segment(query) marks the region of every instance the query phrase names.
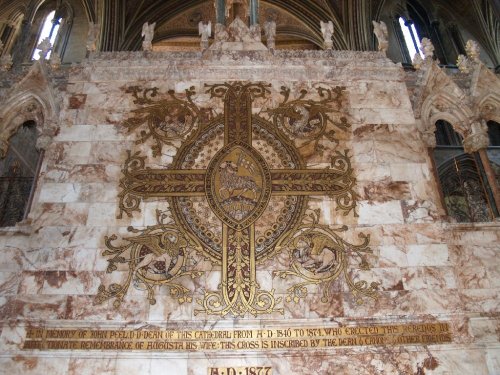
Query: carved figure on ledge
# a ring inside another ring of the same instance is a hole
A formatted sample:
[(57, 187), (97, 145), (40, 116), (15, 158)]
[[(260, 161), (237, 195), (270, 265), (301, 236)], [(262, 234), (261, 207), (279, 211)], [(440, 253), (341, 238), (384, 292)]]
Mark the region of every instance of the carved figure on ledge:
[(273, 19), (269, 21), (265, 22), (263, 27), (267, 42), (267, 47), (270, 49), (274, 49), (275, 47), (276, 27), (276, 23)]
[(209, 37), (211, 36), (212, 30), (212, 25), (210, 21), (204, 25), (203, 21), (200, 21), (198, 25), (199, 31), (199, 35), (201, 35), (201, 46), (202, 50), (204, 50), (208, 48), (209, 44)]
[(333, 42), (332, 38), (334, 33), (334, 26), (332, 21), (325, 22), (321, 21), (320, 20), (321, 31), (323, 36), (324, 42), (324, 48), (327, 49), (332, 49), (333, 47)]
[(97, 48), (97, 41), (99, 34), (100, 30), (100, 26), (101, 25), (90, 22), (89, 24), (89, 28), (88, 32), (87, 39), (86, 47), (88, 52), (95, 52)]
[(372, 21), (372, 23), (374, 27), (374, 32), (377, 38), (378, 42), (378, 50), (382, 52), (386, 53), (388, 49), (388, 30), (386, 24), (382, 21), (378, 22), (374, 21)]
[(143, 24), (143, 26), (141, 36), (145, 38), (142, 44), (142, 47), (144, 51), (151, 51), (152, 49), (152, 42), (154, 35), (154, 31), (156, 23), (157, 22), (150, 24), (147, 22)]

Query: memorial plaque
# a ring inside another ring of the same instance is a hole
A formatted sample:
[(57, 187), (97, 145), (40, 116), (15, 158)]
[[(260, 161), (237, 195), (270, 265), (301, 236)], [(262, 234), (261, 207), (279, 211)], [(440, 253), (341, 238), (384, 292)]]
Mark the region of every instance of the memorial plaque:
[(306, 327), (258, 329), (224, 330), (105, 330), (79, 329), (52, 329), (34, 328), (28, 329), (23, 349), (56, 350), (110, 350), (125, 351), (132, 350), (168, 352), (173, 351), (232, 351), (285, 350), (361, 346), (384, 345), (436, 344), (453, 342), (448, 323), (417, 323), (402, 325), (356, 326), (336, 327)]

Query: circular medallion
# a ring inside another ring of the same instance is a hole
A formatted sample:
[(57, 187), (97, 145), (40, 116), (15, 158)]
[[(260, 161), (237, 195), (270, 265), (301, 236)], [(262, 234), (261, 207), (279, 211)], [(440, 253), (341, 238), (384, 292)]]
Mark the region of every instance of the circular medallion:
[(205, 180), (205, 190), (209, 205), (222, 222), (236, 230), (241, 230), (253, 224), (262, 214), (266, 208), (271, 196), (271, 173), (263, 157), (250, 145), (243, 143), (232, 143), (220, 150), (211, 161), (208, 167)]

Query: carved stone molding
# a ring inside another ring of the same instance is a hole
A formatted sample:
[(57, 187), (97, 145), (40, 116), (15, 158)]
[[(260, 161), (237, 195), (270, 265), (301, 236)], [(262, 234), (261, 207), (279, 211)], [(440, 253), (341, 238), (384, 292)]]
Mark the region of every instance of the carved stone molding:
[(487, 125), (483, 122), (476, 122), (471, 125), (472, 132), (468, 136), (464, 138), (463, 145), (466, 153), (471, 153), (476, 152), (489, 146), (489, 139), (487, 129)]
[(428, 148), (435, 148), (437, 144), (436, 142), (435, 129), (429, 129), (427, 130), (422, 132), (421, 134), (421, 138), (423, 142), (426, 146)]

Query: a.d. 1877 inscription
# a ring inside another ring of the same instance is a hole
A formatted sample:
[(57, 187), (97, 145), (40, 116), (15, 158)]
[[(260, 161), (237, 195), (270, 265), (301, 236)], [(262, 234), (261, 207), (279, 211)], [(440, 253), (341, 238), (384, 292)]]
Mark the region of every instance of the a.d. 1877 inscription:
[(256, 367), (226, 367), (208, 368), (208, 375), (272, 375), (272, 367), (260, 367), (254, 366)]

